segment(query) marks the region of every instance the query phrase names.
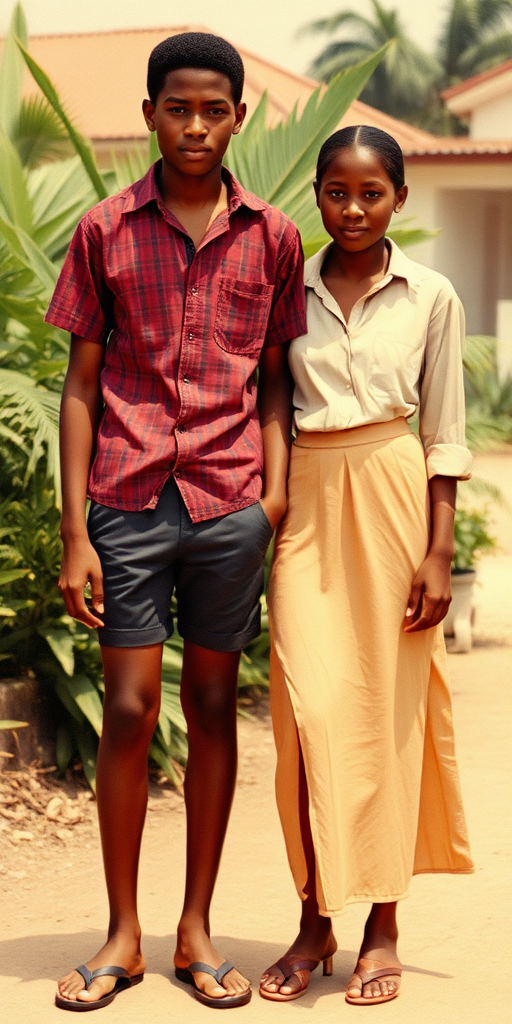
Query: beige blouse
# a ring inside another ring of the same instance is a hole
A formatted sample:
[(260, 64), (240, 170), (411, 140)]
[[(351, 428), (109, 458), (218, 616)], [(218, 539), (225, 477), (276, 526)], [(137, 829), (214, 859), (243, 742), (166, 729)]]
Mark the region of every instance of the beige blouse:
[(320, 275), (328, 244), (307, 261), (305, 267), (307, 298), (308, 333), (292, 341), (289, 356), (294, 382), (295, 429), (303, 431), (334, 431), (413, 415), (419, 406), (419, 433), (424, 448), (429, 478), (437, 474), (466, 479), (470, 476), (472, 457), (465, 444), (465, 413), (462, 360), (465, 325), (463, 308), (450, 282), (440, 274), (409, 259), (391, 240), (386, 240), (391, 254), (387, 275), (354, 304), (347, 324), (338, 304), (323, 282)]

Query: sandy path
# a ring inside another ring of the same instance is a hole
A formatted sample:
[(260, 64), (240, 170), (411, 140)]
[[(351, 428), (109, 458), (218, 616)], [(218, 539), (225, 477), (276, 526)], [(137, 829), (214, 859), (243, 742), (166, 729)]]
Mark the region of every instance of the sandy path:
[[(400, 907), (401, 953), (405, 968), (401, 998), (371, 1013), (387, 1021), (444, 1024), (503, 1024), (510, 1019), (510, 997), (506, 981), (510, 979), (510, 806), (508, 783), (510, 777), (511, 631), (512, 562), (509, 515), (500, 526), (503, 554), (482, 566), (477, 641), (470, 655), (450, 655), (460, 767), (476, 872), (470, 876), (421, 876), (413, 880), (410, 897)], [(0, 1004), (3, 1021), (44, 1024), (68, 1019), (52, 1005), (55, 977), (92, 954), (102, 942), (106, 904), (96, 829), (85, 826), (64, 844), (38, 847), (20, 842), (4, 867), (0, 953)], [(268, 717), (240, 724), (241, 770), (235, 804), (213, 908), (213, 930), (220, 950), (256, 983), (262, 970), (283, 952), (296, 931), (298, 903), (289, 874), (273, 796), (274, 751)], [(206, 1021), (209, 1014), (172, 975), (173, 930), (179, 914), (184, 874), (184, 813), (178, 797), (151, 800), (141, 865), (140, 902), (148, 969), (144, 984), (121, 996), (101, 1013), (101, 1020), (131, 1024), (160, 1024), (175, 1020)], [(353, 906), (334, 924), (340, 948), (331, 979), (314, 976), (307, 995), (285, 1007), (261, 1000), (255, 992), (251, 1003), (237, 1012), (248, 1022), (286, 1020), (334, 1022), (366, 1012), (344, 1004), (343, 991), (354, 963), (367, 906)]]

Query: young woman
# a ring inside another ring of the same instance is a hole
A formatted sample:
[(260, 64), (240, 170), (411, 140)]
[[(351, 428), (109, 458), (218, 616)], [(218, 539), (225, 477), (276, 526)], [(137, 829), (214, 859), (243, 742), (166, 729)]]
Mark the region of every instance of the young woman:
[[(441, 275), (408, 259), (385, 235), (393, 212), (399, 212), (407, 198), (402, 153), (395, 140), (380, 130), (359, 125), (336, 132), (320, 149), (315, 190), (324, 223), (333, 240), (306, 263), (308, 333), (292, 342), (289, 359), (293, 375), (296, 437), (291, 456), (288, 511), (277, 540), (270, 595), (272, 639), (271, 694), (278, 755), (277, 797), (291, 869), (303, 905), (299, 934), (287, 953), (262, 976), (260, 995), (273, 1000), (295, 999), (307, 989), (310, 972), (322, 959), (329, 974), (336, 945), (330, 920), (352, 902), (367, 901), (372, 904), (355, 970), (347, 988), (346, 1001), (364, 1005), (391, 1000), (399, 994), (401, 968), (397, 955), (396, 902), (405, 897), (414, 872), (468, 872), (472, 871), (454, 751), (451, 708), (441, 622), (449, 606), (456, 481), (469, 476), (471, 457), (465, 445), (462, 369), (463, 311), (451, 284)], [(419, 409), (419, 439), (406, 422)]]

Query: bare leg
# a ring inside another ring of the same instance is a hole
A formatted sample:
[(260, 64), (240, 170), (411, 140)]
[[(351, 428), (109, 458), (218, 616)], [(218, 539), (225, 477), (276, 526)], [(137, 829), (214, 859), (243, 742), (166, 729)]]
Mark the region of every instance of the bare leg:
[[(401, 967), (397, 955), (398, 931), (396, 917), (397, 904), (395, 903), (373, 904), (372, 909), (365, 925), (365, 932), (358, 959), (363, 961), (362, 966), (369, 970), (385, 967)], [(361, 980), (357, 975), (353, 975), (347, 988), (347, 994), (353, 997), (363, 996), (367, 998), (376, 997), (383, 995), (393, 995), (399, 987), (400, 981), (397, 976), (382, 977), (363, 986)]]
[[(140, 846), (147, 805), (147, 761), (149, 746), (158, 717), (160, 700), (162, 644), (136, 648), (102, 648), (105, 683), (103, 726), (97, 761), (97, 801), (110, 914), (107, 942), (87, 965), (91, 971), (101, 966), (112, 965), (124, 967), (130, 975), (142, 973), (145, 966), (140, 947), (141, 932), (137, 912), (137, 880)], [(102, 977), (93, 982), (87, 992), (83, 988), (83, 980), (75, 970), (58, 983), (59, 994), (66, 998), (87, 1001), (99, 998), (114, 987), (116, 978)]]
[[(210, 941), (209, 911), (233, 798), (237, 764), (236, 706), (239, 654), (211, 651), (185, 640), (181, 692), (182, 704), (188, 727), (189, 752), (185, 782), (185, 797), (187, 816), (187, 869), (184, 905), (179, 925), (175, 965), (185, 969), (191, 962), (202, 961), (217, 969), (225, 959), (215, 949)], [(195, 974), (195, 983), (210, 996), (236, 995), (247, 990), (249, 982), (233, 969), (222, 980), (220, 987), (211, 976), (201, 972)]]
[[(302, 908), (299, 934), (285, 955), (294, 954), (301, 954), (305, 957), (319, 960), (335, 951), (336, 941), (332, 931), (331, 918), (319, 914), (316, 886), (316, 863), (309, 814), (309, 801), (307, 783), (302, 754), (300, 750), (299, 761), (299, 807), (301, 834), (308, 872), (306, 888), (307, 897), (302, 903)], [(280, 992), (284, 995), (298, 990), (301, 986), (300, 978), (293, 974), (286, 984), (283, 984), (283, 974), (277, 966), (273, 965), (262, 977), (260, 987), (270, 992)]]

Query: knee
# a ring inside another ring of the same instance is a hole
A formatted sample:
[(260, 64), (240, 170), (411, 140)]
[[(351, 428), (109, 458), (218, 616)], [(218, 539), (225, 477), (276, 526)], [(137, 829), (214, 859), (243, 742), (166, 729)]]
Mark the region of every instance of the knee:
[(191, 687), (182, 697), (182, 704), (189, 732), (196, 729), (210, 736), (229, 735), (236, 726), (236, 693), (218, 685), (213, 684), (209, 686)]
[(104, 705), (104, 728), (109, 730), (110, 738), (118, 744), (123, 745), (135, 744), (139, 742), (149, 742), (156, 726), (158, 719), (160, 700), (159, 695), (150, 690), (139, 686), (137, 689), (124, 692), (117, 692), (113, 695), (106, 694)]

